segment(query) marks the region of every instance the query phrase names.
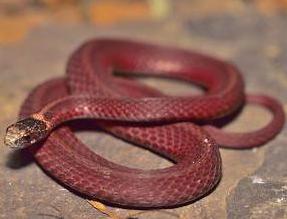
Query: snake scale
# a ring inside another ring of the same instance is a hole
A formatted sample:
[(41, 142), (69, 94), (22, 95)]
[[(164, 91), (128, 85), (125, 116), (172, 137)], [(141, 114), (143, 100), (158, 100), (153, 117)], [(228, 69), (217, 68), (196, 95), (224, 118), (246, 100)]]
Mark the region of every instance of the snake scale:
[[(66, 77), (54, 79), (43, 83), (33, 90), (22, 105), (20, 115), (21, 120), (8, 127), (5, 139), (6, 144), (15, 148), (27, 147), (33, 153), (36, 160), (46, 172), (58, 181), (73, 190), (91, 198), (105, 201), (122, 206), (141, 207), (173, 207), (194, 201), (211, 191), (219, 181), (221, 176), (221, 160), (218, 145), (228, 148), (249, 148), (262, 145), (278, 134), (284, 123), (284, 114), (281, 104), (273, 98), (262, 95), (246, 95), (244, 89), (244, 81), (238, 69), (228, 62), (195, 52), (127, 40), (105, 39), (95, 39), (85, 43), (72, 54), (68, 61)], [(122, 166), (109, 161), (98, 155), (77, 139), (67, 120), (90, 119), (104, 130), (120, 138), (148, 149), (172, 161), (175, 165), (162, 169), (142, 170)], [(261, 105), (272, 112), (273, 118), (266, 126), (259, 130), (249, 133), (226, 133), (212, 124), (215, 120), (224, 119), (238, 111), (247, 102)], [(194, 83), (204, 88), (206, 94), (195, 96), (168, 96), (155, 89), (130, 78), (116, 77), (114, 72), (120, 72), (132, 76), (143, 76), (162, 77)]]

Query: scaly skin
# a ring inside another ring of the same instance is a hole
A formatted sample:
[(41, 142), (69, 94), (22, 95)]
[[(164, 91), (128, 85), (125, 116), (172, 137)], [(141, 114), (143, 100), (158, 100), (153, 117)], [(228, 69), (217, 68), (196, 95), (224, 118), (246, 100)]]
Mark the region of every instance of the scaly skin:
[[(190, 122), (203, 122), (208, 123), (215, 119), (224, 118), (237, 110), (245, 102), (244, 85), (241, 75), (233, 65), (207, 56), (182, 50), (121, 40), (94, 40), (86, 43), (73, 53), (68, 63), (67, 72), (67, 78), (51, 80), (37, 87), (28, 97), (21, 108), (21, 118), (30, 117), (27, 121), (35, 120), (40, 125), (33, 126), (37, 133), (41, 133), (41, 139), (51, 133), (40, 146), (30, 148), (39, 164), (52, 176), (65, 185), (74, 190), (95, 199), (103, 200), (123, 206), (138, 207), (172, 207), (193, 201), (209, 192), (219, 181), (221, 174), (221, 159), (216, 141), (226, 147), (247, 148), (261, 145), (275, 136), (280, 130), (284, 122), (284, 115), (281, 105), (274, 99), (263, 96), (248, 96), (247, 101), (259, 103), (270, 109), (274, 114), (274, 118), (265, 128), (250, 134), (224, 133), (214, 126), (208, 125), (201, 127)], [(66, 121), (78, 118), (96, 118), (96, 124), (105, 130), (121, 138), (149, 149), (171, 160), (175, 163), (172, 167), (155, 170), (142, 170), (129, 168), (110, 162), (93, 152), (77, 139), (67, 124), (56, 127)], [(142, 74), (163, 77), (168, 77), (197, 83), (207, 90), (206, 95), (202, 96), (180, 97), (171, 97), (165, 96), (158, 91), (138, 83), (133, 80), (115, 77), (111, 74), (116, 70), (133, 75)], [(13, 141), (13, 134), (18, 131), (19, 126), (11, 125), (10, 130), (9, 141)], [(23, 138), (21, 142), (26, 146), (35, 139)], [(41, 121), (47, 125), (42, 130), (38, 130), (42, 125)], [(34, 131), (30, 127), (29, 134)]]

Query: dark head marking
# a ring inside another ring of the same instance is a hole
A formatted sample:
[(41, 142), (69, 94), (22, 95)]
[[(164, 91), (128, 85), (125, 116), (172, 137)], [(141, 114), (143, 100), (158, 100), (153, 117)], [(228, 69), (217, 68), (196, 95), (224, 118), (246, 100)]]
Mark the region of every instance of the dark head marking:
[(19, 121), (14, 124), (11, 125), (7, 128), (6, 133), (4, 140), (4, 143), (8, 146), (9, 146), (13, 148), (24, 148), (32, 144), (33, 144), (47, 136), (48, 132), (48, 128), (45, 122), (34, 118), (33, 117), (29, 117), (27, 118)]

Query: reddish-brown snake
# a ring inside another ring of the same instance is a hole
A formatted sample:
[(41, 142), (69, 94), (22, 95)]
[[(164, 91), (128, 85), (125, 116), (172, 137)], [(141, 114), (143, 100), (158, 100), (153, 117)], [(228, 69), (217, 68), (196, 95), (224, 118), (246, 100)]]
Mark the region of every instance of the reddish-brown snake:
[[(5, 143), (13, 147), (22, 148), (41, 141), (30, 149), (37, 161), (48, 174), (73, 190), (92, 198), (124, 206), (139, 207), (172, 207), (192, 201), (208, 193), (218, 182), (221, 176), (221, 160), (218, 145), (231, 148), (249, 148), (261, 145), (273, 138), (281, 129), (284, 123), (284, 114), (281, 104), (271, 97), (245, 95), (242, 76), (232, 64), (194, 52), (122, 40), (99, 39), (90, 41), (84, 44), (71, 55), (67, 67), (67, 77), (51, 80), (42, 84), (32, 91), (22, 106), (20, 117), (25, 118), (7, 128)], [(118, 137), (151, 150), (173, 161), (174, 166), (162, 169), (144, 170), (130, 168), (110, 162), (98, 155), (78, 140), (65, 121), (81, 118), (93, 118), (95, 123), (103, 129)], [(225, 133), (210, 124), (216, 119), (223, 119), (238, 110), (246, 101), (264, 106), (273, 113), (273, 119), (262, 129), (249, 133)], [(113, 76), (115, 71), (136, 76), (141, 75), (172, 78), (198, 84), (206, 90), (205, 95), (175, 97), (167, 96), (132, 79)]]

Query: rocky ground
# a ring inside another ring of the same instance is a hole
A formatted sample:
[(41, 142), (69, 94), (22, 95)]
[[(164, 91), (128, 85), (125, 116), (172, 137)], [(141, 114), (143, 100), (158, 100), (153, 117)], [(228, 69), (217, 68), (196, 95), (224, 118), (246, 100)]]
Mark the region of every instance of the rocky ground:
[[(196, 50), (229, 60), (236, 64), (243, 73), (246, 83), (246, 90), (250, 93), (264, 93), (279, 98), (287, 111), (287, 18), (284, 14), (285, 4), (280, 1), (273, 5), (266, 0), (249, 4), (242, 1), (219, 1), (218, 5), (211, 4), (212, 1), (183, 1), (174, 5), (167, 1), (159, 1), (162, 5), (153, 1), (124, 1), (120, 4), (115, 1), (94, 1), (97, 3), (83, 7), (84, 14), (79, 12), (79, 5), (75, 6), (68, 2), (61, 10), (55, 5), (57, 1), (44, 1), (47, 5), (30, 6), (20, 5), (15, 1), (14, 5), (2, 4), (1, 27), (0, 36), (0, 136), (4, 135), (6, 126), (15, 121), (21, 103), (32, 88), (50, 78), (63, 76), (67, 59), (70, 53), (85, 40), (95, 37), (117, 37), (135, 39)], [(287, 149), (286, 124), (284, 130), (272, 141), (261, 148), (250, 150), (231, 150), (221, 149), (223, 164), (223, 178), (214, 192), (192, 204), (175, 209), (141, 211), (108, 207), (112, 211), (123, 217), (134, 214), (139, 218), (260, 218), (287, 218), (287, 167), (286, 163)], [(11, 151), (2, 144), (0, 150), (0, 218), (105, 218), (106, 216), (96, 210), (82, 198), (70, 192), (54, 181), (43, 172), (28, 153), (19, 151)], [(143, 149), (137, 148), (104, 133), (85, 131), (76, 134), (98, 153), (115, 162), (129, 166), (141, 168), (156, 168), (168, 166), (169, 162)], [(225, 128), (226, 130), (241, 131), (253, 130), (266, 124), (270, 118), (269, 113), (254, 106), (247, 106), (239, 117)], [(187, 85), (158, 79), (148, 79), (143, 82), (161, 89), (165, 92), (175, 94), (190, 92), (197, 92), (197, 88), (191, 88)], [(99, 10), (103, 15), (98, 15)]]

